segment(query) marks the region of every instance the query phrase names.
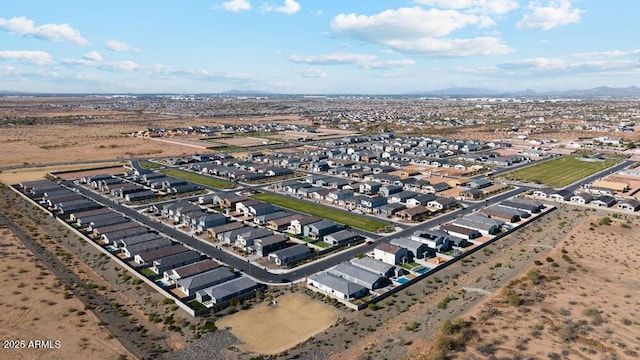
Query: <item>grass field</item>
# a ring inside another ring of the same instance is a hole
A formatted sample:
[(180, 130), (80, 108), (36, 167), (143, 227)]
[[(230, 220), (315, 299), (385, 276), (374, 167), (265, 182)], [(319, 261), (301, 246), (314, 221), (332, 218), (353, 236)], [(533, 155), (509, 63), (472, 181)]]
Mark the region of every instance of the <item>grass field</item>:
[(387, 223), (366, 217), (353, 214), (348, 214), (342, 211), (322, 206), (280, 195), (268, 193), (258, 193), (250, 196), (253, 198), (273, 204), (282, 207), (291, 209), (299, 212), (324, 218), (356, 228), (371, 232), (375, 232), (386, 227)]
[(277, 305), (267, 307), (267, 303), (263, 303), (250, 310), (239, 312), (216, 321), (217, 328), (229, 327), (231, 332), (243, 342), (239, 347), (243, 350), (258, 354), (270, 355), (279, 353), (289, 349), (333, 325), (337, 319), (335, 311), (326, 305), (297, 294), (288, 294), (277, 298)]
[(612, 166), (619, 162), (618, 160), (611, 160), (588, 162), (572, 156), (563, 157), (520, 169), (512, 172), (505, 173), (498, 177), (503, 179), (530, 182), (540, 182), (553, 187), (564, 187), (588, 176)]
[(190, 182), (206, 186), (208, 186), (220, 189), (231, 189), (236, 186), (234, 183), (227, 181), (203, 175), (201, 175), (181, 170), (173, 169), (169, 169), (161, 171), (163, 174), (183, 179)]

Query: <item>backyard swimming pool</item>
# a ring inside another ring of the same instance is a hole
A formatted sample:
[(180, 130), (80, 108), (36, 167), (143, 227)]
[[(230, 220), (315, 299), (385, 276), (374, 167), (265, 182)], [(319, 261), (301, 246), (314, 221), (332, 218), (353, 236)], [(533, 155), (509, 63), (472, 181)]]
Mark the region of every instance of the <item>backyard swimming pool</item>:
[(404, 284), (410, 281), (410, 280), (405, 277), (401, 277), (395, 280), (395, 281), (401, 284)]

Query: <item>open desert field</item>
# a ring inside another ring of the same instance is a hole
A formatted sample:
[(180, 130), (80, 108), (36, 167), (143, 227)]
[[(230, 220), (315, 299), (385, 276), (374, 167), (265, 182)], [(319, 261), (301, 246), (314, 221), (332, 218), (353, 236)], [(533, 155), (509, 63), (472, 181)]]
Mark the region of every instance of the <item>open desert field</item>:
[[(0, 255), (2, 259), (2, 270), (0, 274), (0, 280), (5, 285), (0, 302), (0, 336), (3, 341), (11, 340), (22, 346), (19, 341), (24, 340), (24, 349), (6, 349), (6, 343), (0, 351), (0, 359), (108, 359), (135, 358), (99, 324), (98, 318), (91, 311), (84, 311), (84, 306), (79, 299), (65, 296), (65, 291), (58, 280), (36, 260), (31, 252), (27, 250), (9, 229), (1, 227), (0, 232)], [(31, 340), (51, 340), (54, 348), (48, 349), (28, 348)]]
[(230, 327), (230, 332), (245, 343), (239, 346), (242, 350), (262, 354), (276, 354), (291, 348), (334, 324), (337, 319), (336, 312), (329, 306), (296, 294), (287, 294), (276, 298), (278, 305), (269, 305), (265, 302), (252, 309), (234, 314), (215, 322), (219, 328)]
[[(421, 358), (432, 359), (448, 353), (451, 359), (483, 358), (560, 359), (636, 359), (640, 353), (640, 323), (638, 319), (640, 304), (636, 292), (640, 285), (636, 271), (640, 262), (640, 251), (636, 245), (640, 239), (640, 226), (633, 220), (594, 215), (587, 217), (562, 240), (556, 247), (500, 291), (494, 293), (464, 316), (443, 325), (441, 333), (431, 344), (431, 348)], [(443, 347), (455, 349), (455, 353), (443, 351)]]
[(119, 162), (107, 162), (103, 163), (88, 163), (68, 165), (54, 166), (33, 167), (5, 170), (0, 173), (0, 182), (8, 185), (17, 184), (21, 182), (39, 180), (44, 178), (49, 173), (63, 171), (89, 169), (101, 167), (116, 166), (123, 165)]

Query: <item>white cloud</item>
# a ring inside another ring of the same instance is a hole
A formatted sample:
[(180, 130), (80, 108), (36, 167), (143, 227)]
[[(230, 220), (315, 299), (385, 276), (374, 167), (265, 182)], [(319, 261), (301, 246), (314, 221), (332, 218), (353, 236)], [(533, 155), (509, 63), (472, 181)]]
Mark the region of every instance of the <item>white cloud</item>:
[(388, 42), (388, 45), (392, 47), (396, 51), (421, 55), (439, 57), (462, 57), (484, 55), (491, 55), (512, 53), (512, 51), (506, 44), (499, 39), (494, 37), (479, 37), (470, 39), (447, 39), (427, 38), (412, 40), (397, 40)]
[(441, 57), (485, 55), (503, 54), (511, 52), (510, 48), (497, 37), (482, 37), (466, 39), (447, 39), (443, 37), (468, 26), (476, 26), (481, 28), (493, 25), (493, 20), (485, 15), (478, 16), (459, 12), (454, 10), (424, 9), (420, 7), (402, 8), (395, 10), (387, 10), (374, 15), (338, 14), (330, 24), (333, 34), (354, 38), (371, 43), (389, 46), (394, 51), (428, 56)]
[(229, 0), (231, 1), (224, 2), (223, 1), (222, 6), (225, 10), (233, 12), (238, 12), (242, 11), (251, 10), (252, 6), (248, 0)]
[(544, 30), (549, 30), (559, 26), (580, 22), (583, 10), (572, 8), (572, 3), (568, 0), (553, 0), (548, 2), (548, 6), (543, 6), (533, 3), (529, 4), (530, 13), (526, 14), (516, 25), (518, 29), (527, 28), (538, 28)]
[(130, 50), (130, 48), (128, 44), (118, 40), (110, 39), (106, 41), (106, 45), (105, 45), (108, 50), (115, 51), (126, 51)]
[(275, 8), (275, 11), (278, 12), (284, 13), (288, 15), (291, 15), (297, 13), (301, 8), (300, 4), (294, 0), (285, 0), (284, 5), (279, 7)]
[(383, 60), (379, 61), (374, 61), (367, 63), (362, 64), (362, 67), (366, 68), (377, 69), (391, 69), (402, 68), (414, 65), (416, 61), (410, 60)]
[(46, 52), (42, 51), (6, 50), (0, 50), (0, 59), (5, 59), (18, 61), (22, 61), (34, 64), (40, 66), (44, 66), (52, 64), (53, 62), (51, 55)]
[(315, 65), (332, 65), (355, 64), (360, 64), (376, 60), (378, 57), (371, 55), (343, 53), (335, 53), (325, 55), (311, 56), (293, 55), (289, 56), (290, 60), (296, 63), (301, 63)]
[(309, 78), (323, 78), (327, 76), (327, 74), (321, 69), (315, 68), (311, 68), (313, 69), (304, 69), (296, 70), (295, 72), (302, 77)]
[(332, 21), (330, 25), (332, 31), (336, 34), (360, 39), (366, 41), (380, 43), (390, 40), (401, 38), (439, 37), (448, 35), (452, 32), (470, 25), (475, 25), (480, 22), (480, 18), (474, 15), (466, 15), (457, 11), (432, 9), (426, 10), (420, 7), (402, 8), (395, 10), (386, 10), (373, 16), (350, 14), (339, 14)]
[(33, 36), (37, 38), (55, 41), (70, 41), (80, 45), (87, 45), (90, 43), (81, 36), (78, 30), (74, 29), (68, 24), (46, 24), (38, 26), (34, 26), (34, 21), (26, 18), (27, 17), (15, 17), (8, 19), (0, 18), (0, 28), (15, 34), (22, 36)]
[(497, 66), (500, 70), (509, 71), (515, 73), (551, 73), (549, 74), (562, 73), (566, 74), (575, 73), (598, 73), (625, 70), (640, 69), (640, 65), (637, 60), (628, 60), (608, 59), (595, 61), (591, 60), (582, 60), (578, 53), (575, 59), (570, 57), (564, 58), (555, 58), (539, 57), (519, 60), (503, 63)]
[(601, 57), (619, 57), (636, 56), (640, 55), (640, 49), (636, 49), (632, 50), (628, 50), (624, 51), (620, 50), (608, 51), (599, 52), (581, 53), (575, 54), (575, 56), (580, 57), (596, 58)]
[(101, 54), (96, 51), (91, 51), (83, 56), (83, 59), (97, 62), (102, 61), (102, 57)]
[(140, 70), (144, 68), (143, 66), (133, 61), (126, 60), (126, 61), (109, 62), (107, 63), (101, 64), (101, 68), (106, 70), (115, 71), (131, 71)]
[(449, 9), (468, 9), (475, 12), (494, 14), (501, 15), (517, 8), (518, 8), (518, 2), (513, 0), (414, 0), (415, 3)]
[(356, 65), (361, 68), (366, 69), (390, 69), (407, 67), (415, 64), (415, 61), (411, 60), (380, 60), (377, 56), (364, 54), (338, 53), (333, 54), (319, 55), (316, 56), (290, 55), (289, 58), (292, 62), (311, 65)]

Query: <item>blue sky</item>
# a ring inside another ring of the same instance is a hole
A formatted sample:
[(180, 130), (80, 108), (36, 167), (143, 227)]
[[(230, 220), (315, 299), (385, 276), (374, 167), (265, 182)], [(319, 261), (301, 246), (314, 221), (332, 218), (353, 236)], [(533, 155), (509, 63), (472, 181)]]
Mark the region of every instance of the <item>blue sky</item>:
[(479, 87), (500, 90), (554, 90), (581, 89), (604, 85), (613, 87), (640, 86), (640, 28), (637, 24), (640, 5), (639, 0), (411, 0), (407, 1), (367, 0), (350, 1), (260, 0), (199, 1), (137, 0), (133, 1), (39, 0), (0, 0), (0, 90), (37, 92), (178, 93), (216, 93), (234, 89), (292, 93), (323, 94), (331, 93), (394, 94), (458, 87)]

